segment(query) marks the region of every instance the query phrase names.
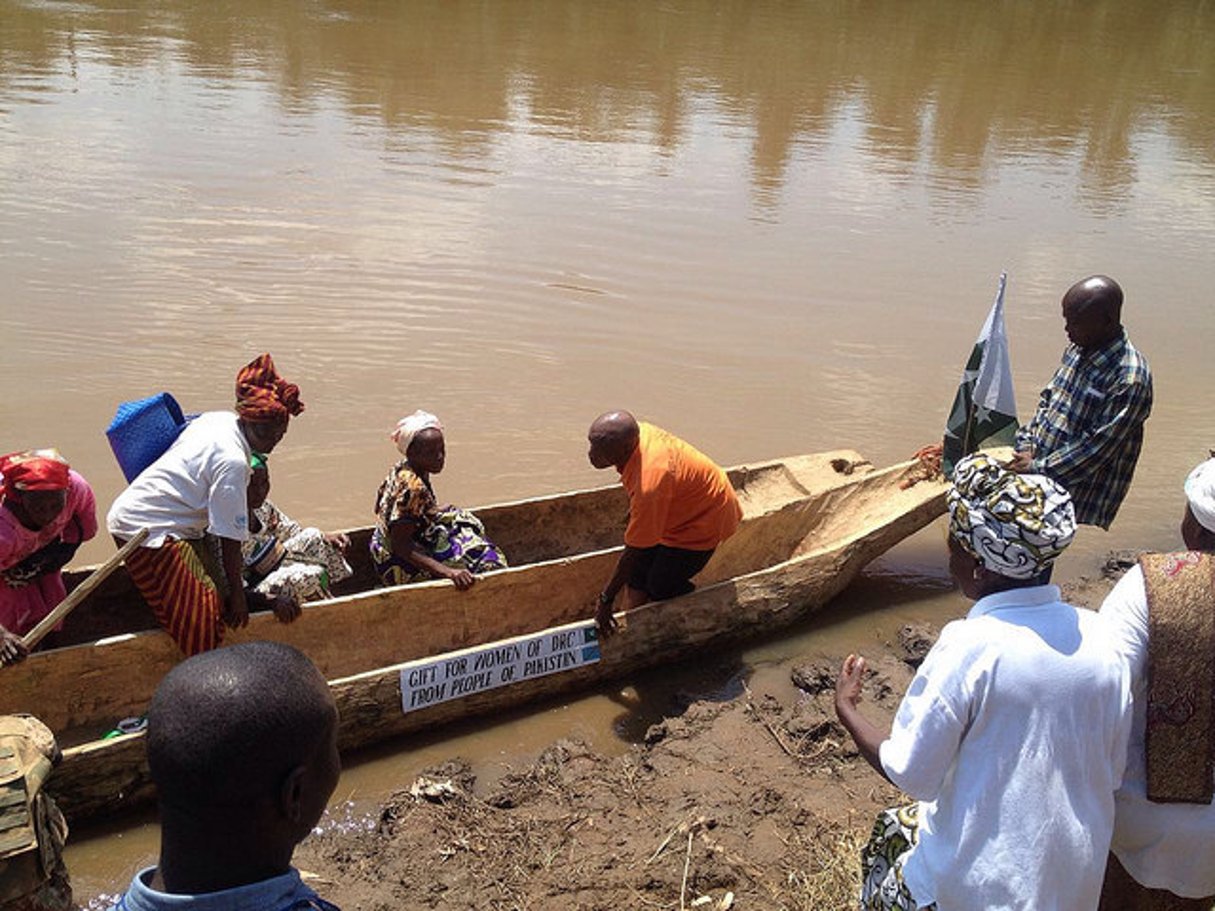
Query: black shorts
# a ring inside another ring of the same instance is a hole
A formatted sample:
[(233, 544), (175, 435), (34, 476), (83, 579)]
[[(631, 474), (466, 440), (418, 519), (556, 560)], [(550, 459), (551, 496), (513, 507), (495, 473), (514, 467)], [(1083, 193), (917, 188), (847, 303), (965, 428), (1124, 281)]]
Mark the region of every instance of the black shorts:
[(664, 600), (692, 592), (695, 587), (689, 580), (704, 568), (715, 550), (689, 550), (660, 545), (648, 548), (641, 549), (628, 580), (629, 587), (645, 592), (651, 600)]

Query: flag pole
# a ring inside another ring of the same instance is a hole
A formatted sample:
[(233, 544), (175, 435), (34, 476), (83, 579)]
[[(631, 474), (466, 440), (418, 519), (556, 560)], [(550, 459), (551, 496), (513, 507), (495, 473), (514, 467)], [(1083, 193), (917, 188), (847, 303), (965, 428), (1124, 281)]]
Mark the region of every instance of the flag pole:
[(971, 438), (977, 409), (975, 404), (972, 400), (968, 408), (967, 418), (965, 428), (965, 434), (963, 439), (962, 454), (965, 455), (970, 453)]
[(22, 644), (27, 650), (32, 649), (62, 621), (65, 617), (85, 600), (123, 561), (129, 554), (142, 544), (149, 534), (149, 530), (145, 528), (140, 530), (104, 564), (95, 570), (58, 605), (32, 629), (21, 638)]

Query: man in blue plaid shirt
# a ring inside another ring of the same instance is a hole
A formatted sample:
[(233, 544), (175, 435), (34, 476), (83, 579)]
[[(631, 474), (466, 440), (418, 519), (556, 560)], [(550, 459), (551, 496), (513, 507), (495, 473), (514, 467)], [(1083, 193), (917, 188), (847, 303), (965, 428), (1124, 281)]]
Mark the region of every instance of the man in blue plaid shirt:
[(1060, 366), (1042, 394), (1034, 416), (1017, 434), (1014, 445), (1016, 452), (1008, 467), (1016, 471), (1045, 474), (1064, 486), (1071, 493), (1078, 522), (1108, 529), (1127, 493), (1142, 446), (1144, 425), (1152, 406), (1152, 383), (1148, 362), (1131, 344), (1120, 321), (1123, 291), (1114, 280), (1097, 274), (1074, 284), (1062, 298), (1062, 311), (1069, 342)]

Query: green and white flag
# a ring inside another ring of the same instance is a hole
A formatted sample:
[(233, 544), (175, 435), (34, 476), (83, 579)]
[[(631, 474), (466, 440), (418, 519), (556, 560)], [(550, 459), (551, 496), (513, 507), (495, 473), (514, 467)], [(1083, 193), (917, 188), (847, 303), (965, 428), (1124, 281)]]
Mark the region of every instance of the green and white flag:
[(1008, 344), (1004, 323), (1003, 305), (1007, 274), (1001, 273), (995, 301), (968, 360), (946, 424), (943, 445), (943, 470), (946, 477), (951, 477), (955, 464), (964, 456), (985, 447), (1012, 444), (1018, 427)]

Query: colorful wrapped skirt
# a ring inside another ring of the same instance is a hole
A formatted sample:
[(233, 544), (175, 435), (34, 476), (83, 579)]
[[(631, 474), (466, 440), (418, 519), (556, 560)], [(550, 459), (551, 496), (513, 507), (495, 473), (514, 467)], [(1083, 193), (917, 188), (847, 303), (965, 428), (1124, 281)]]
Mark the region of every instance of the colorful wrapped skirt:
[[(861, 859), (862, 884), (859, 907), (864, 911), (918, 911), (921, 907), (912, 896), (903, 880), (902, 870), (904, 862), (918, 838), (918, 803), (907, 806), (887, 809), (879, 813), (868, 843), (862, 850)], [(936, 908), (934, 904), (925, 907), (926, 911)]]
[[(466, 569), (475, 574), (508, 567), (506, 559), (497, 546), (486, 537), (484, 526), (472, 512), (455, 507), (446, 507), (435, 516), (428, 527), (415, 536), (415, 540), (432, 558), (446, 566)], [(388, 535), (382, 525), (377, 525), (370, 542), (372, 561), (378, 577), (383, 585), (389, 586), (421, 581), (431, 578), (430, 574), (393, 553)]]
[(214, 540), (204, 538), (191, 540), (168, 539), (158, 548), (139, 547), (127, 557), (126, 563), (130, 577), (160, 623), (187, 657), (219, 647), (224, 637), (223, 611), (226, 595), (226, 582), (220, 569)]

